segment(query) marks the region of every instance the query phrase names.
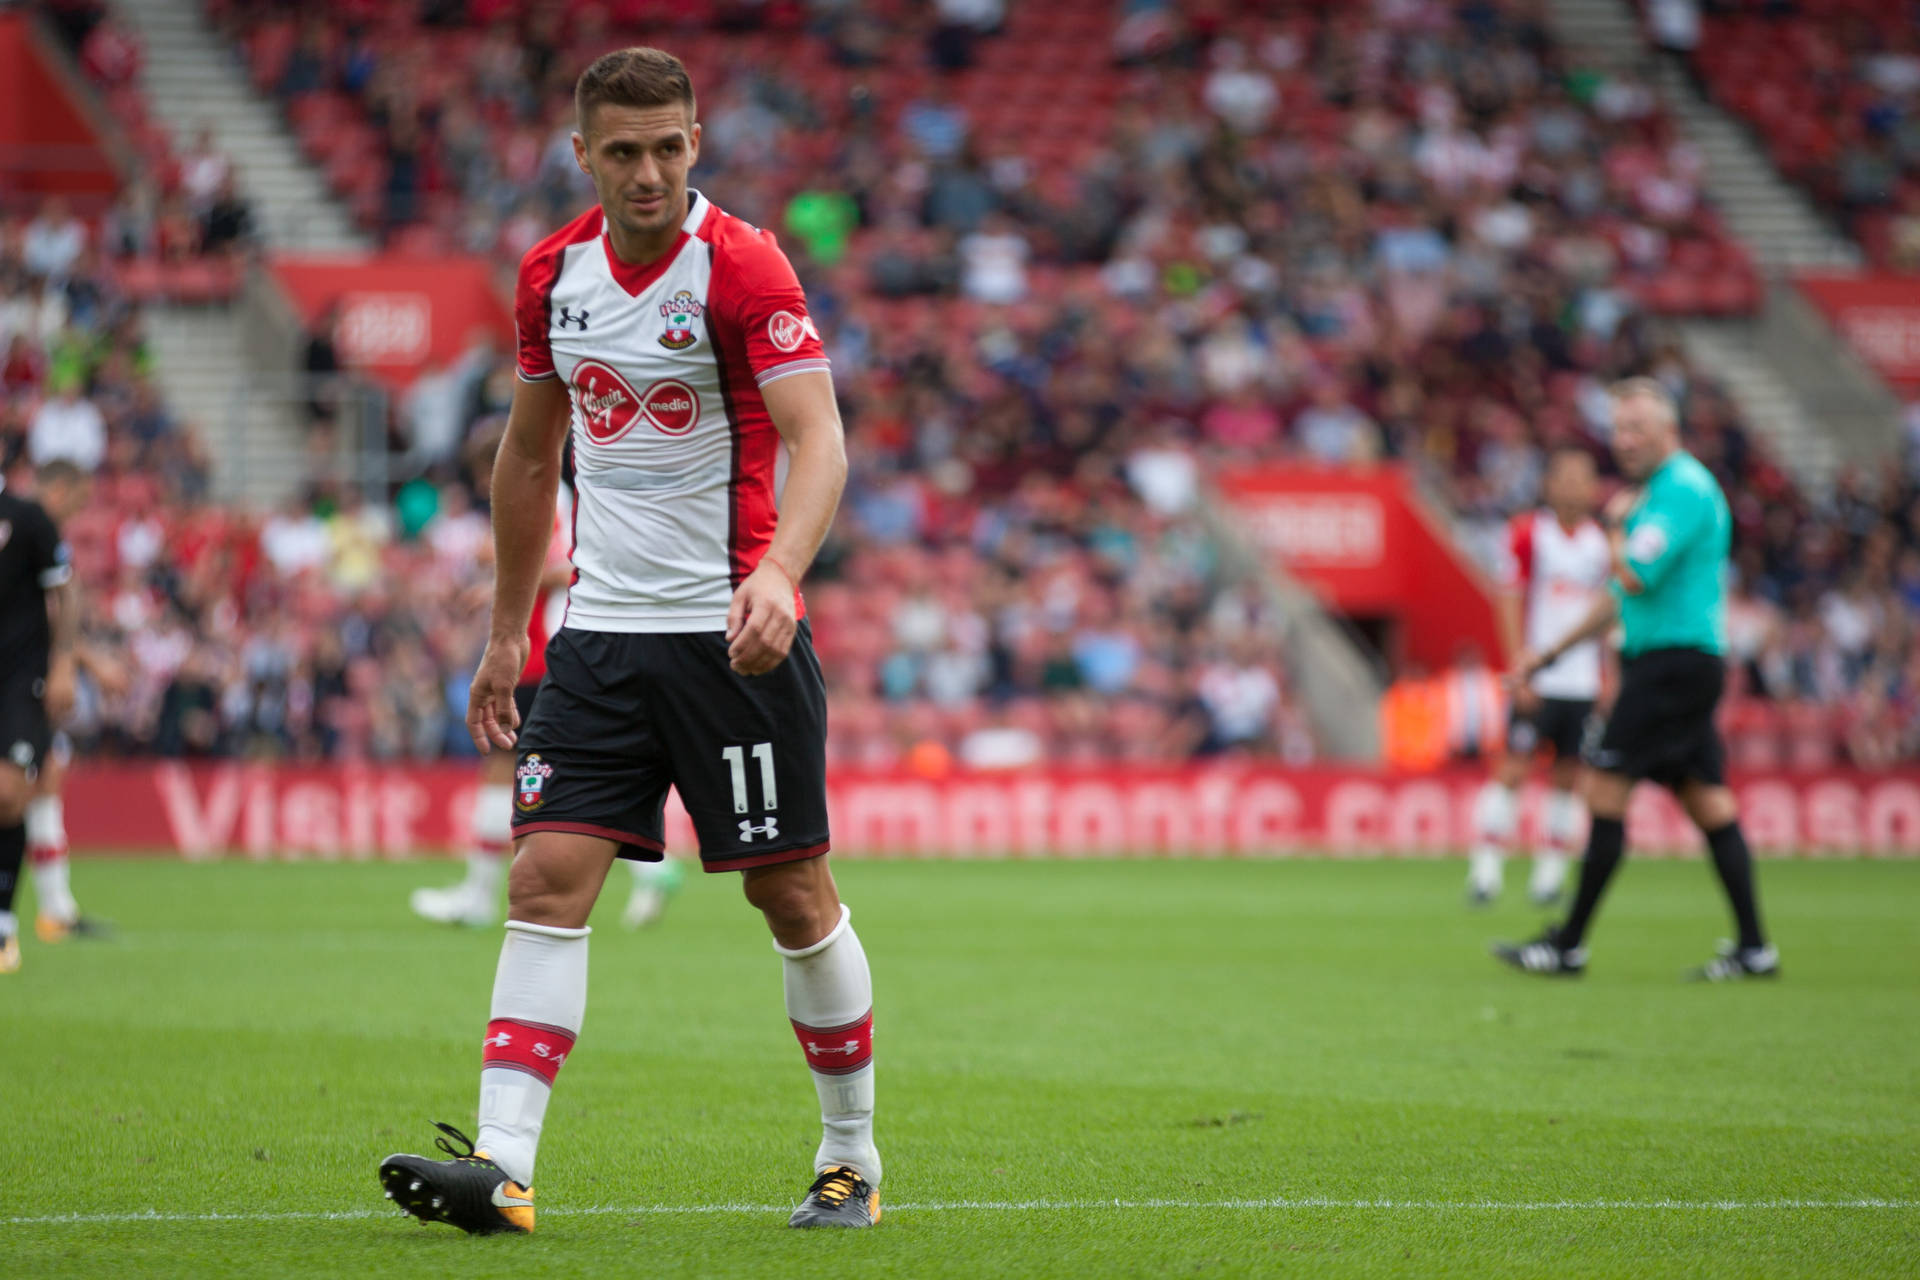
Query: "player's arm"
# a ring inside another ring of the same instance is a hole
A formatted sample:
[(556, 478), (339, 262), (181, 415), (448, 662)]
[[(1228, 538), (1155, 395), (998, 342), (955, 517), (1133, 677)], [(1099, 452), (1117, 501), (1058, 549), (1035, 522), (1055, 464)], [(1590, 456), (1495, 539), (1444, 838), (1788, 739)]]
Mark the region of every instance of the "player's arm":
[(797, 628), (795, 593), (832, 525), (847, 475), (844, 435), (830, 374), (821, 370), (774, 379), (761, 389), (771, 419), (790, 452), (790, 464), (774, 538), (764, 558), (735, 593), (729, 612), (727, 632), (731, 665), (742, 675), (757, 675), (775, 668), (787, 655)]
[(78, 600), (74, 583), (70, 550), (51, 518), (35, 506), (21, 531), (27, 540), (37, 581), (43, 593), (50, 638), (48, 671), (43, 692), (43, 706), (49, 718), (57, 723), (70, 714), (76, 698), (76, 665), (75, 650), (78, 631)]
[(57, 723), (63, 721), (72, 711), (76, 698), (76, 638), (78, 630), (78, 601), (75, 587), (70, 579), (44, 591), (51, 637), (49, 666), (45, 684), (44, 705), (49, 719)]
[(506, 428), (492, 472), (491, 496), (495, 576), (488, 644), (472, 684), (468, 718), (469, 733), (483, 754), (491, 746), (512, 749), (520, 721), (512, 694), (529, 655), (528, 625), (540, 591), (551, 537), (568, 417), (566, 386), (557, 378), (517, 382)]

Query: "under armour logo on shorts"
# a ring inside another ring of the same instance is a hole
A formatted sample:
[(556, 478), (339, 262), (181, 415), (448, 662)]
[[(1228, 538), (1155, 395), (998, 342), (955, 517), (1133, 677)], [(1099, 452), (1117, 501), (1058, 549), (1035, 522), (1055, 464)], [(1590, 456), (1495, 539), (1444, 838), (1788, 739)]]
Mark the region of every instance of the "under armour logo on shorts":
[(768, 815), (764, 825), (755, 825), (749, 820), (742, 819), (739, 824), (740, 838), (743, 843), (752, 843), (757, 836), (770, 840), (776, 839), (779, 835), (777, 815)]

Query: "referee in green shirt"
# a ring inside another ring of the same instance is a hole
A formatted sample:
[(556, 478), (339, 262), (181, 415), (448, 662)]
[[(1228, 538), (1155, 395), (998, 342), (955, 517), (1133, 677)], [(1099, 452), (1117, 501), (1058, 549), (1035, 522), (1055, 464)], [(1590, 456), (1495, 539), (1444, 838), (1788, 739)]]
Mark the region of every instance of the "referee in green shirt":
[(1613, 454), (1631, 485), (1607, 505), (1606, 521), (1612, 544), (1614, 581), (1586, 619), (1550, 650), (1523, 655), (1513, 678), (1519, 683), (1575, 645), (1603, 633), (1618, 619), (1623, 631), (1621, 680), (1617, 698), (1596, 743), (1589, 737), (1587, 791), (1591, 825), (1576, 895), (1566, 920), (1530, 943), (1495, 945), (1495, 955), (1517, 968), (1534, 973), (1578, 975), (1586, 963), (1585, 936), (1606, 886), (1624, 857), (1624, 820), (1632, 787), (1643, 778), (1670, 788), (1703, 835), (1737, 923), (1738, 941), (1689, 976), (1714, 981), (1777, 976), (1780, 963), (1761, 926), (1750, 851), (1739, 824), (1736, 800), (1725, 782), (1724, 748), (1713, 718), (1725, 684), (1725, 575), (1730, 539), (1730, 516), (1724, 495), (1709, 471), (1680, 445), (1677, 408), (1664, 387), (1649, 378), (1634, 378), (1613, 386)]

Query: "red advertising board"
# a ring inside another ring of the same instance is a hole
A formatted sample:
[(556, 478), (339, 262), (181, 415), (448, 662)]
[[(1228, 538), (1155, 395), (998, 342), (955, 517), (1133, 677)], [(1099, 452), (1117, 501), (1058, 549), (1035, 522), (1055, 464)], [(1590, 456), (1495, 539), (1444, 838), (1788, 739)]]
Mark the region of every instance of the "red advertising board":
[[(1484, 775), (1466, 770), (1420, 775), (1328, 767), (1257, 767), (963, 773), (933, 780), (901, 772), (839, 772), (829, 779), (834, 851), (841, 857), (961, 859), (1115, 857), (1267, 858), (1314, 853), (1343, 857), (1432, 857), (1459, 851), (1467, 844), (1473, 796)], [(66, 810), (76, 851), (160, 851), (195, 859), (240, 856), (261, 860), (371, 860), (456, 852), (464, 847), (475, 775), (458, 765), (291, 767), (159, 764), (81, 766), (70, 779)], [(1767, 855), (1920, 857), (1920, 770), (1735, 776), (1746, 828), (1754, 847)], [(1679, 854), (1697, 850), (1698, 838), (1667, 794), (1649, 785), (1637, 791), (1628, 826), (1636, 852)], [(697, 846), (678, 799), (668, 802), (668, 848), (690, 855)], [(1522, 828), (1531, 835), (1542, 797), (1527, 795)]]
[(512, 329), (508, 310), (496, 290), (489, 262), (477, 257), (424, 258), (384, 255), (341, 257), (275, 257), (270, 270), (309, 330), (337, 306), (333, 338), (343, 363), (402, 389), (429, 366), (449, 364), (465, 352), (476, 330), (485, 331), (505, 351), (511, 351)]
[(1907, 394), (1920, 394), (1920, 278), (1886, 275), (1808, 275), (1797, 277), (1798, 287), (1808, 296), (1863, 359), (1895, 388)]
[(1397, 465), (1362, 469), (1298, 466), (1227, 469), (1214, 478), (1251, 540), (1295, 577), (1314, 587), (1333, 608), (1349, 616), (1397, 618), (1406, 656), (1437, 670), (1453, 664), (1463, 645), (1471, 644), (1496, 665), (1503, 655), (1489, 586), (1462, 554), (1419, 495), (1406, 471)]

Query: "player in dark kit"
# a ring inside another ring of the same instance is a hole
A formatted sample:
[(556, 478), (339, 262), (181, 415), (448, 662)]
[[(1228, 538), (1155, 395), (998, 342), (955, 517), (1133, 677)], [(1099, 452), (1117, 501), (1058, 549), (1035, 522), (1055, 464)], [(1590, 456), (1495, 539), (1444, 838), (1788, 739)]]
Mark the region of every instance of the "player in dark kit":
[(0, 477), (0, 974), (17, 972), (20, 962), (14, 902), (27, 847), (26, 811), (51, 742), (51, 724), (71, 710), (75, 694), (74, 619), (70, 583), (72, 575), (70, 554), (57, 526), (86, 504), (88, 478), (69, 463), (51, 463), (39, 471), (39, 502), (7, 492)]
[[(581, 1029), (586, 1001), (589, 914), (615, 857), (655, 860), (663, 854), (663, 802), (670, 786), (686, 802), (707, 871), (742, 871), (747, 900), (764, 914), (783, 966), (786, 1010), (817, 1092), (823, 1129), (810, 1186), (790, 1225), (867, 1227), (879, 1219), (880, 1160), (873, 1140), (872, 988), (867, 961), (826, 863), (825, 694), (798, 587), (832, 521), (846, 474), (844, 442), (826, 357), (794, 272), (770, 235), (728, 215), (686, 184), (701, 143), (692, 87), (677, 58), (642, 47), (609, 53), (583, 72), (576, 89), (575, 159), (593, 180), (600, 203), (532, 249), (522, 262), (516, 307), (520, 377), (492, 481), (496, 577), (490, 640), (473, 682), (468, 725), (480, 750), (517, 750), (508, 918), (484, 1044), (477, 1142), (443, 1125), (445, 1160), (395, 1154), (378, 1171), (387, 1194), (413, 1215), (479, 1233), (532, 1231), (534, 1158), (552, 1086)], [(548, 645), (546, 677), (524, 727), (513, 703), (569, 428), (575, 451), (574, 570), (564, 623)], [(774, 461), (784, 445), (791, 464), (776, 512)]]

